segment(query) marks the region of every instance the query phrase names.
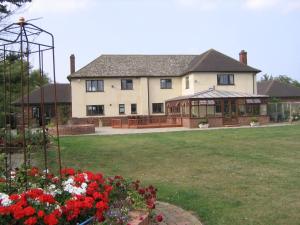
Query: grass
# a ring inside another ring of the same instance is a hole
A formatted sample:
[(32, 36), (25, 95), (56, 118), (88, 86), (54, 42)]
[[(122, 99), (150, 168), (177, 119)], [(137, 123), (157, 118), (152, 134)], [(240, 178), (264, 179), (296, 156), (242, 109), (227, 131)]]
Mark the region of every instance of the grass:
[[(104, 136), (65, 137), (61, 139), (63, 164), (72, 167), (104, 172), (108, 175), (121, 175), (156, 185), (159, 189), (159, 200), (169, 202), (180, 206), (197, 214), (205, 225), (281, 225), (285, 224), (294, 225), (300, 225), (300, 126), (286, 126), (282, 127), (243, 129), (233, 129), (183, 132), (130, 135)], [(50, 152), (50, 164), (55, 169), (55, 152)]]

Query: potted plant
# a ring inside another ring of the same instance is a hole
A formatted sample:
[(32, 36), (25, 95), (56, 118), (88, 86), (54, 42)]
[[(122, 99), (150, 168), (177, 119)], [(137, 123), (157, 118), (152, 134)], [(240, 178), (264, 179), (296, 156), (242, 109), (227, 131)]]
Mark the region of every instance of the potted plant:
[(252, 127), (256, 127), (260, 125), (258, 119), (255, 117), (254, 116), (251, 120), (250, 125)]
[(206, 118), (202, 118), (201, 120), (200, 118), (199, 125), (198, 123), (199, 128), (209, 128), (209, 126), (208, 119)]

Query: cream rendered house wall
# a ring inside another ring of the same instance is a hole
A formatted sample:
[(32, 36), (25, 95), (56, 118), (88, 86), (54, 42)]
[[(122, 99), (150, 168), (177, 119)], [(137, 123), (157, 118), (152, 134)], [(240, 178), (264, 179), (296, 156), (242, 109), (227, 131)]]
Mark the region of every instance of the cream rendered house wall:
[(169, 78), (172, 79), (172, 89), (160, 89), (160, 79), (169, 79), (166, 77), (150, 78), (144, 77), (139, 78), (126, 78), (133, 80), (133, 90), (121, 90), (121, 78), (103, 78), (104, 82), (104, 92), (86, 92), (86, 79), (74, 79), (71, 81), (72, 99), (72, 117), (79, 118), (90, 117), (86, 115), (86, 105), (104, 105), (105, 116), (110, 117), (114, 117), (119, 116), (119, 104), (125, 104), (125, 113), (120, 116), (127, 116), (131, 115), (131, 104), (137, 104), (137, 115), (148, 115), (148, 81), (149, 83), (149, 97), (150, 115), (161, 115), (156, 113), (152, 114), (152, 103), (163, 103), (167, 100), (181, 95), (181, 78)]
[(137, 104), (137, 112), (139, 113), (144, 110), (142, 103), (141, 105), (143, 95), (141, 95), (141, 90), (144, 84), (145, 83), (140, 84), (142, 79), (138, 78), (132, 78), (133, 82), (133, 90), (121, 90), (121, 78), (104, 78), (104, 92), (86, 92), (85, 79), (74, 79), (71, 81), (72, 99), (72, 117), (77, 117), (81, 118), (83, 117), (87, 117), (86, 112), (86, 105), (104, 105), (104, 116), (119, 116), (119, 104), (125, 104), (125, 109), (126, 115), (130, 115), (131, 111), (131, 104)]
[[(254, 83), (253, 80), (253, 73), (233, 73), (234, 75), (234, 85), (218, 85), (217, 82), (217, 74), (220, 74), (218, 73), (193, 73), (192, 80), (192, 92), (195, 93), (202, 91), (208, 90), (210, 88), (216, 87), (214, 88), (217, 90), (231, 91), (238, 92), (252, 94), (256, 94), (257, 92), (256, 76), (254, 74)], [(253, 83), (254, 85), (254, 93), (253, 90)]]
[[(148, 111), (152, 115), (161, 115), (152, 113), (152, 103), (165, 103), (165, 101), (182, 95), (188, 95), (207, 90), (214, 86), (216, 90), (222, 90), (240, 92), (253, 94), (253, 75), (254, 77), (254, 94), (257, 94), (256, 76), (251, 73), (234, 73), (235, 85), (217, 85), (217, 73), (191, 73), (182, 77), (154, 77), (126, 78), (133, 80), (133, 90), (121, 90), (121, 78), (102, 78), (104, 81), (104, 92), (86, 92), (86, 79), (71, 79), (72, 101), (72, 117), (82, 118), (87, 117), (86, 112), (86, 105), (104, 105), (105, 115), (107, 117), (114, 117), (119, 116), (119, 104), (125, 104), (125, 113), (121, 116), (127, 116), (131, 115), (131, 104), (137, 104), (137, 115), (148, 115)], [(172, 79), (172, 89), (160, 89), (160, 79)], [(185, 82), (188, 75), (189, 77), (190, 86), (187, 90)], [(148, 100), (148, 85), (149, 87), (149, 103)]]
[[(186, 75), (181, 78), (181, 85), (182, 83), (181, 90), (181, 95), (191, 95), (195, 93), (195, 87), (194, 83), (195, 84), (194, 80), (195, 78), (194, 79), (195, 74), (191, 73), (187, 75)], [(189, 87), (187, 90), (186, 87), (186, 77), (189, 77)]]
[[(152, 115), (160, 115), (156, 113), (154, 114), (152, 112), (152, 103), (164, 103), (164, 108), (165, 106), (165, 101), (179, 96), (181, 95), (181, 77), (162, 77), (152, 78), (153, 77), (149, 78), (149, 90), (150, 114)], [(160, 80), (162, 79), (172, 79), (172, 89), (161, 89), (160, 86)], [(160, 114), (164, 116), (164, 113)]]

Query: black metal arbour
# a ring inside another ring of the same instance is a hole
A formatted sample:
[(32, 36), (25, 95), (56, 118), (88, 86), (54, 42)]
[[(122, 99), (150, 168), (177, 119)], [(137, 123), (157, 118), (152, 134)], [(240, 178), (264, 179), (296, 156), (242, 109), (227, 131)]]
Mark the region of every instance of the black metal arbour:
[[(60, 145), (58, 125), (57, 93), (56, 86), (55, 61), (55, 55), (54, 36), (49, 32), (37, 26), (25, 21), (25, 20), (22, 16), (17, 23), (13, 23), (0, 31), (0, 51), (1, 63), (3, 66), (2, 74), (3, 78), (4, 102), (4, 135), (3, 146), (1, 147), (5, 153), (5, 161), (6, 183), (8, 191), (11, 186), (11, 181), (12, 161), (11, 155), (15, 147), (12, 147), (12, 140), (11, 136), (12, 122), (11, 118), (12, 108), (12, 102), (11, 89), (14, 84), (11, 82), (12, 68), (14, 66), (9, 58), (12, 54), (17, 57), (20, 62), (21, 98), (21, 120), (18, 127), (22, 136), (22, 140), (21, 147), (23, 152), (25, 169), (29, 168), (28, 167), (27, 155), (28, 145), (26, 138), (26, 125), (29, 132), (31, 128), (29, 107), (30, 105), (29, 93), (30, 77), (30, 68), (29, 66), (33, 58), (38, 58), (38, 64), (41, 81), (44, 77), (44, 65), (52, 66), (52, 76), (49, 77), (53, 79), (54, 87), (54, 92), (55, 120), (56, 130), (55, 145), (57, 149), (58, 157), (58, 163), (59, 171), (61, 171), (61, 162)], [(46, 176), (48, 169), (47, 145), (46, 136), (45, 118), (44, 107), (44, 90), (42, 86), (40, 89), (40, 104), (41, 112), (40, 114), (42, 123), (43, 141), (44, 165)], [(27, 180), (25, 176), (25, 189), (28, 185)], [(27, 116), (25, 113), (25, 107), (27, 110)], [(45, 59), (46, 53), (49, 58)]]

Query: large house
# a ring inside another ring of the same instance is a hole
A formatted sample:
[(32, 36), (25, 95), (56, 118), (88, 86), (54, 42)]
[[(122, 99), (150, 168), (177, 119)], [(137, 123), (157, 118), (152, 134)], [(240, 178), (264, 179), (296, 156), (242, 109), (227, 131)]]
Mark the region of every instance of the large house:
[(247, 65), (247, 54), (244, 50), (240, 52), (240, 62), (215, 50), (211, 49), (200, 55), (102, 55), (81, 69), (75, 72), (75, 58), (73, 54), (70, 58), (71, 64), (71, 73), (68, 77), (71, 83), (72, 109), (73, 120), (79, 122), (93, 121), (105, 125), (111, 125), (111, 121), (119, 119), (124, 123), (130, 123), (132, 118), (166, 118), (166, 121), (175, 122), (187, 127), (196, 127), (201, 118), (207, 118), (211, 126), (222, 126), (228, 124), (249, 124), (251, 118), (255, 117), (262, 123), (268, 122), (266, 102), (267, 96), (257, 94), (256, 74), (261, 71)]

